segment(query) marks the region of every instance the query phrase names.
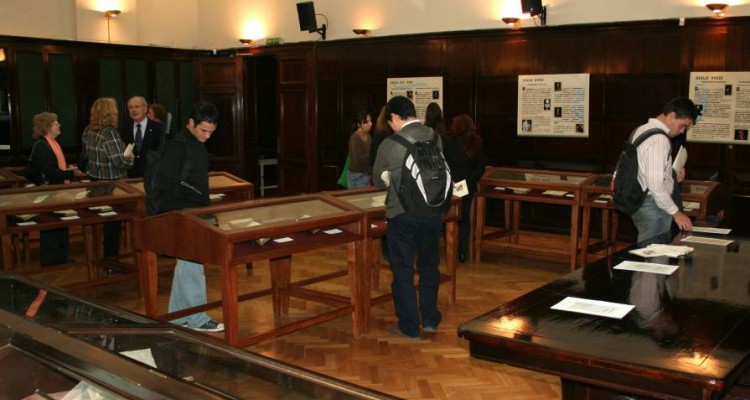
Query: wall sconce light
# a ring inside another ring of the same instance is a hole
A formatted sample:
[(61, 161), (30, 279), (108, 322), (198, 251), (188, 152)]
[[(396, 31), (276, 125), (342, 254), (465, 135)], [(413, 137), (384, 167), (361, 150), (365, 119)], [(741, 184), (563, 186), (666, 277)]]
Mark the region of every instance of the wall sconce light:
[(519, 18), (505, 17), (501, 19), (503, 20), (502, 21), (509, 25), (509, 26), (513, 28), (520, 27), (519, 20)]
[(253, 47), (254, 45), (254, 40), (252, 39), (246, 39), (240, 38), (239, 40), (244, 46)]
[(720, 17), (724, 16), (724, 11), (728, 6), (728, 4), (724, 3), (709, 3), (711, 4), (706, 4), (706, 7), (713, 12), (715, 17)]
[(121, 14), (121, 10), (109, 10), (105, 11), (105, 17), (107, 21), (108, 43), (111, 43), (110, 26), (110, 20), (114, 18), (115, 18)]
[(367, 37), (368, 37), (371, 35), (371, 31), (368, 29), (352, 29), (353, 33)]

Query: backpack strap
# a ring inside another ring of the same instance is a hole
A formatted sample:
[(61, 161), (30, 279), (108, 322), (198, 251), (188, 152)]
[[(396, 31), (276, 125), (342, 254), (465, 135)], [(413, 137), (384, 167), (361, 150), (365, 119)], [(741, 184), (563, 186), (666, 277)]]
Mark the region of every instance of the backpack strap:
[(644, 141), (654, 135), (658, 134), (662, 134), (668, 136), (666, 132), (659, 128), (653, 128), (648, 130), (641, 134), (638, 138), (633, 141), (633, 137), (638, 128), (637, 128), (630, 134), (630, 140), (634, 147), (638, 147)]
[[(400, 135), (396, 133), (389, 136), (389, 137), (406, 147), (409, 148), (419, 142), (412, 137), (404, 135)], [(432, 136), (429, 140), (437, 140), (437, 136), (433, 129)]]

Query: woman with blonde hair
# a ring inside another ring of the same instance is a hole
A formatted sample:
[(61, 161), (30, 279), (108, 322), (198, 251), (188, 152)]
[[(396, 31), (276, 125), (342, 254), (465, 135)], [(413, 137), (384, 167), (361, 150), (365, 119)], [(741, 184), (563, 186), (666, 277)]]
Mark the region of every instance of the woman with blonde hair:
[[(134, 165), (134, 157), (132, 153), (126, 155), (124, 152), (126, 147), (117, 129), (119, 116), (116, 99), (106, 97), (95, 100), (90, 110), (89, 125), (84, 129), (82, 145), (86, 160), (85, 172), (94, 180), (115, 180), (127, 177), (127, 171)], [(120, 222), (109, 222), (104, 224), (104, 257), (118, 256), (119, 252), (120, 235), (122, 226)]]
[[(76, 170), (68, 167), (62, 150), (56, 139), (61, 133), (61, 125), (58, 121), (57, 113), (43, 112), (33, 116), (33, 131), (32, 136), (36, 141), (32, 148), (27, 171), (33, 171), (33, 176), (27, 176), (32, 182), (38, 185), (57, 184), (70, 184), (76, 174)], [(73, 261), (68, 259), (69, 241), (69, 233), (67, 228), (55, 229), (40, 231), (40, 262), (43, 267), (63, 264)]]

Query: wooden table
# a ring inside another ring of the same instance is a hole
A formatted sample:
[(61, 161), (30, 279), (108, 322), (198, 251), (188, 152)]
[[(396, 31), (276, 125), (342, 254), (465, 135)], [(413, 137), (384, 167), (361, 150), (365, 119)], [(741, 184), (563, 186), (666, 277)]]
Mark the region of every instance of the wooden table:
[[(101, 278), (101, 269), (96, 267), (98, 257), (94, 238), (94, 227), (106, 222), (119, 221), (133, 222), (137, 218), (144, 217), (143, 194), (122, 182), (114, 181), (100, 181), (71, 185), (54, 185), (7, 189), (0, 192), (0, 235), (2, 242), (2, 270), (9, 272), (13, 271), (12, 238), (14, 234), (22, 235), (35, 231), (67, 227), (81, 226), (86, 240), (86, 261), (88, 268), (90, 281)], [(112, 210), (100, 210), (99, 207), (108, 207)]]
[[(479, 182), (479, 189), (476, 195), (477, 220), (475, 230), (475, 252), (477, 261), (481, 261), (481, 250), (486, 249), (493, 249), (506, 247), (530, 250), (547, 253), (565, 255), (569, 257), (571, 270), (575, 269), (578, 251), (580, 194), (582, 185), (592, 174), (559, 171), (489, 167)], [(519, 242), (520, 224), (520, 208), (523, 203), (540, 203), (558, 205), (571, 209), (569, 245), (567, 249), (558, 249), (547, 246), (543, 243), (525, 244)], [(485, 230), (487, 202), (488, 198), (503, 200), (505, 205), (505, 227), (499, 230)]]
[[(366, 326), (361, 316), (369, 295), (369, 270), (360, 265), (364, 248), (364, 217), (362, 211), (324, 195), (311, 194), (297, 196), (258, 200), (167, 213), (136, 221), (135, 245), (138, 250), (138, 256), (146, 267), (143, 271), (142, 280), (145, 290), (145, 306), (147, 315), (167, 320), (217, 307), (222, 307), (226, 342), (233, 346), (245, 347), (265, 339), (308, 327), (350, 313), (353, 321), (352, 331), (355, 336), (362, 334)], [(220, 269), (221, 300), (203, 306), (160, 316), (157, 309), (157, 272), (156, 253), (218, 265)], [(328, 312), (275, 328), (264, 333), (239, 337), (239, 302), (267, 295), (272, 295), (276, 321), (288, 313), (290, 296), (327, 304), (336, 308)], [(290, 271), (293, 254), (350, 243), (348, 269), (291, 283)], [(242, 294), (238, 292), (237, 265), (266, 259), (270, 261), (271, 289)], [(316, 291), (305, 287), (310, 284), (346, 275), (349, 279), (350, 297)]]
[[(254, 198), (255, 185), (229, 173), (221, 171), (222, 172), (209, 172), (209, 195), (213, 204), (244, 201)], [(145, 194), (143, 183), (143, 178), (131, 178), (122, 180)]]
[[(616, 247), (617, 238), (619, 213), (614, 210), (610, 188), (612, 174), (603, 174), (593, 176), (582, 185), (581, 192), (581, 205), (583, 209), (580, 265), (584, 266), (587, 262), (588, 252), (604, 249), (608, 252)], [(721, 214), (725, 207), (719, 183), (712, 181), (684, 180), (680, 187), (684, 210), (687, 215), (694, 218), (697, 225), (705, 225), (707, 216)], [(589, 246), (591, 218), (592, 209), (601, 209), (602, 215), (602, 241)]]
[[(372, 269), (373, 283), (377, 289), (379, 283), (379, 272), (381, 265), (381, 241), (387, 230), (387, 222), (385, 216), (385, 198), (387, 192), (373, 187), (351, 189), (328, 192), (326, 194), (345, 202), (363, 211), (365, 216), (365, 244), (362, 258), (365, 265)], [(461, 217), (460, 198), (453, 196), (451, 206), (444, 216), (445, 228), (446, 274), (441, 274), (441, 282), (448, 282), (449, 304), (455, 304), (456, 292), (456, 258), (458, 227), (458, 221)], [(392, 298), (391, 294), (387, 294), (370, 299), (370, 304), (379, 304)], [(362, 317), (364, 322), (369, 321), (369, 310), (367, 315)]]
[[(677, 236), (673, 243), (694, 247), (694, 252), (685, 258), (675, 259), (658, 258), (650, 261), (678, 265), (678, 269), (670, 275), (612, 269), (623, 260), (643, 260), (624, 250), (566, 275), (459, 326), (459, 336), (469, 341), (470, 353), (475, 357), (560, 376), (563, 398), (572, 400), (603, 399), (721, 399), (747, 371), (750, 361), (750, 297), (748, 293), (750, 271), (747, 267), (750, 256), (750, 240), (737, 238), (728, 246), (721, 246), (680, 242)], [(623, 319), (617, 319), (550, 309), (553, 305), (569, 297), (636, 305)], [(654, 240), (672, 239), (670, 234)]]

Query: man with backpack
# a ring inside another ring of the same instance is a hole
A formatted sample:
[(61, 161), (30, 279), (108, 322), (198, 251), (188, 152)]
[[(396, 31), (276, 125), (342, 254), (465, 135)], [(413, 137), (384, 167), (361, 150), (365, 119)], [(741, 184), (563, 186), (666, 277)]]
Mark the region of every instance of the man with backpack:
[[(635, 130), (630, 140), (634, 143), (640, 135), (655, 128), (662, 130), (665, 134), (655, 134), (644, 141), (637, 147), (638, 169), (638, 181), (643, 189), (647, 194), (642, 204), (631, 216), (638, 232), (638, 243), (671, 230), (672, 220), (676, 223), (681, 231), (692, 231), (692, 222), (672, 197), (675, 186), (673, 177), (670, 139), (684, 133), (695, 121), (698, 115), (697, 107), (690, 98), (678, 97), (668, 102), (660, 114)], [(682, 181), (686, 175), (683, 169), (677, 172), (677, 180)]]
[[(210, 138), (217, 127), (219, 114), (215, 106), (208, 102), (202, 101), (195, 105), (190, 115), (186, 126), (169, 140), (160, 151), (149, 153), (144, 180), (147, 196), (147, 203), (152, 205), (151, 210), (156, 213), (160, 213), (189, 208), (205, 207), (210, 204), (208, 189), (208, 175), (209, 165), (208, 154), (204, 143)], [(207, 300), (204, 269), (201, 263), (181, 259), (177, 259), (172, 285), (168, 309), (169, 313), (206, 304)], [(172, 323), (183, 325), (195, 330), (207, 332), (220, 332), (224, 330), (224, 325), (211, 319), (204, 311), (173, 320)]]
[[(398, 325), (385, 327), (390, 332), (399, 336), (419, 338), (421, 325), (423, 332), (434, 333), (441, 321), (441, 314), (437, 308), (437, 299), (440, 280), (439, 263), (439, 239), (442, 229), (443, 215), (450, 204), (452, 182), (443, 156), (440, 136), (417, 120), (414, 104), (407, 97), (397, 96), (388, 101), (384, 111), (389, 124), (395, 133), (382, 142), (378, 150), (373, 169), (373, 177), (377, 188), (387, 189), (386, 207), (387, 229), (386, 236), (389, 259), (393, 275), (392, 292)], [(413, 284), (415, 252), (419, 278), (419, 294), (418, 298)], [(404, 169), (410, 167), (412, 171), (404, 173)]]

